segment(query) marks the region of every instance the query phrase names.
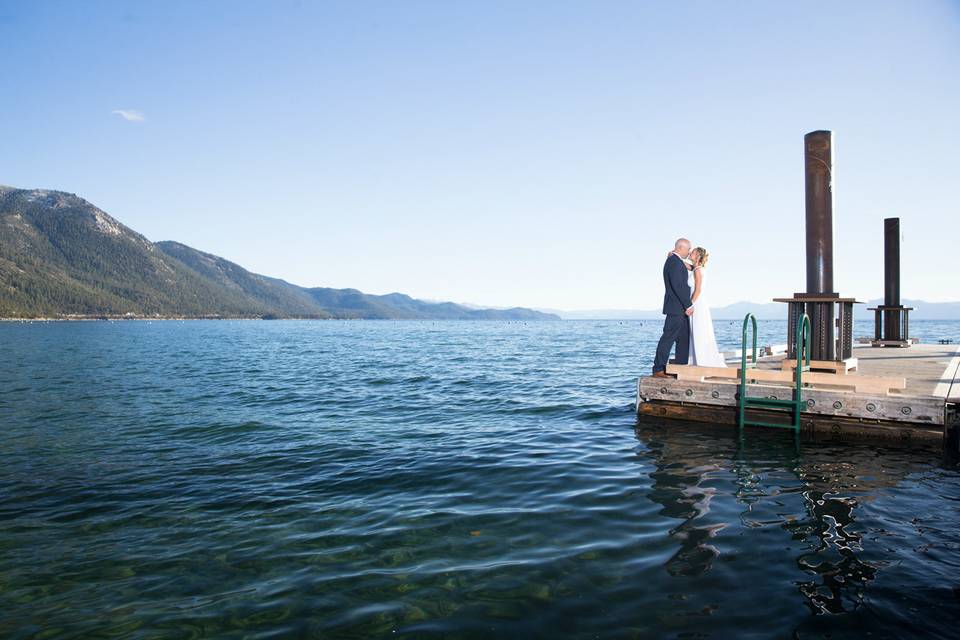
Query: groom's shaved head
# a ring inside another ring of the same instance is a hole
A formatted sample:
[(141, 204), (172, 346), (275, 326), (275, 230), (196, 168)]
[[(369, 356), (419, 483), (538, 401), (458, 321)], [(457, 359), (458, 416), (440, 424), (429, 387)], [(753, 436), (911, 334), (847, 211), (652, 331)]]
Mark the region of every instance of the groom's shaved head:
[(682, 257), (686, 257), (690, 253), (691, 244), (689, 240), (682, 237), (677, 239), (675, 243), (675, 252)]

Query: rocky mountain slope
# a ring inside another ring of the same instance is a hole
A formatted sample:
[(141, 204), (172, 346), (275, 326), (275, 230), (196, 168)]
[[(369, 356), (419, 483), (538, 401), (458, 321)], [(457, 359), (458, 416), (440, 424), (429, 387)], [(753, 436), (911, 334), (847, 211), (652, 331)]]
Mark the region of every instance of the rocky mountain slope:
[(0, 186), (0, 317), (118, 316), (319, 318), (420, 319), (514, 319), (535, 320), (558, 319), (555, 315), (521, 308), (505, 310), (477, 309), (451, 303), (424, 302), (402, 294), (371, 295), (352, 289), (305, 288), (277, 279), (250, 272), (235, 263), (177, 242), (152, 242), (77, 195), (58, 191), (18, 189)]

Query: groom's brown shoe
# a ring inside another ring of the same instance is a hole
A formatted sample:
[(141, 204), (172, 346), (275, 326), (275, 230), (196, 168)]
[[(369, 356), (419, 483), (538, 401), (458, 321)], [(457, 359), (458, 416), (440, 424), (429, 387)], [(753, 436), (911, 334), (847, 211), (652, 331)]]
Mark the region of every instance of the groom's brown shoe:
[(652, 377), (657, 378), (673, 378), (673, 376), (666, 373), (667, 372), (661, 371), (656, 371), (658, 372), (653, 373)]

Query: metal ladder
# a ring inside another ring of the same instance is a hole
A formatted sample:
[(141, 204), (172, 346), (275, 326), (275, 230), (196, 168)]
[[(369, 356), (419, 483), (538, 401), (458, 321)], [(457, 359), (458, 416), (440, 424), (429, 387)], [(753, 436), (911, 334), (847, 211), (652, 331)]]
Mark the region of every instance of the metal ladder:
[[(797, 326), (796, 345), (797, 363), (795, 373), (793, 395), (791, 400), (747, 396), (747, 337), (748, 323), (752, 323), (752, 362), (748, 368), (755, 368), (757, 361), (757, 321), (753, 313), (747, 313), (743, 322), (740, 376), (738, 395), (738, 425), (741, 429), (745, 426), (757, 426), (787, 428), (792, 428), (799, 435), (801, 414), (805, 405), (802, 396), (802, 373), (809, 370), (810, 360), (810, 320), (806, 313), (801, 314)], [(786, 424), (747, 420), (745, 411), (750, 407), (776, 409), (789, 409), (792, 415), (792, 423)]]

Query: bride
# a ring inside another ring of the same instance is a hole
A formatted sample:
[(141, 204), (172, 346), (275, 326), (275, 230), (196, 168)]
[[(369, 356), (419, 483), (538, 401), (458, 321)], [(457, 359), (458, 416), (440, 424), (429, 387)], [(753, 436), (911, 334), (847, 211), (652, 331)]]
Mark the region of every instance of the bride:
[(694, 312), (689, 319), (690, 323), (689, 364), (701, 366), (720, 367), (727, 367), (724, 359), (718, 349), (710, 310), (707, 299), (704, 295), (704, 270), (709, 258), (709, 253), (702, 247), (695, 247), (690, 254), (690, 262), (687, 266), (689, 271), (688, 278), (688, 283), (692, 290), (691, 300), (693, 304)]

